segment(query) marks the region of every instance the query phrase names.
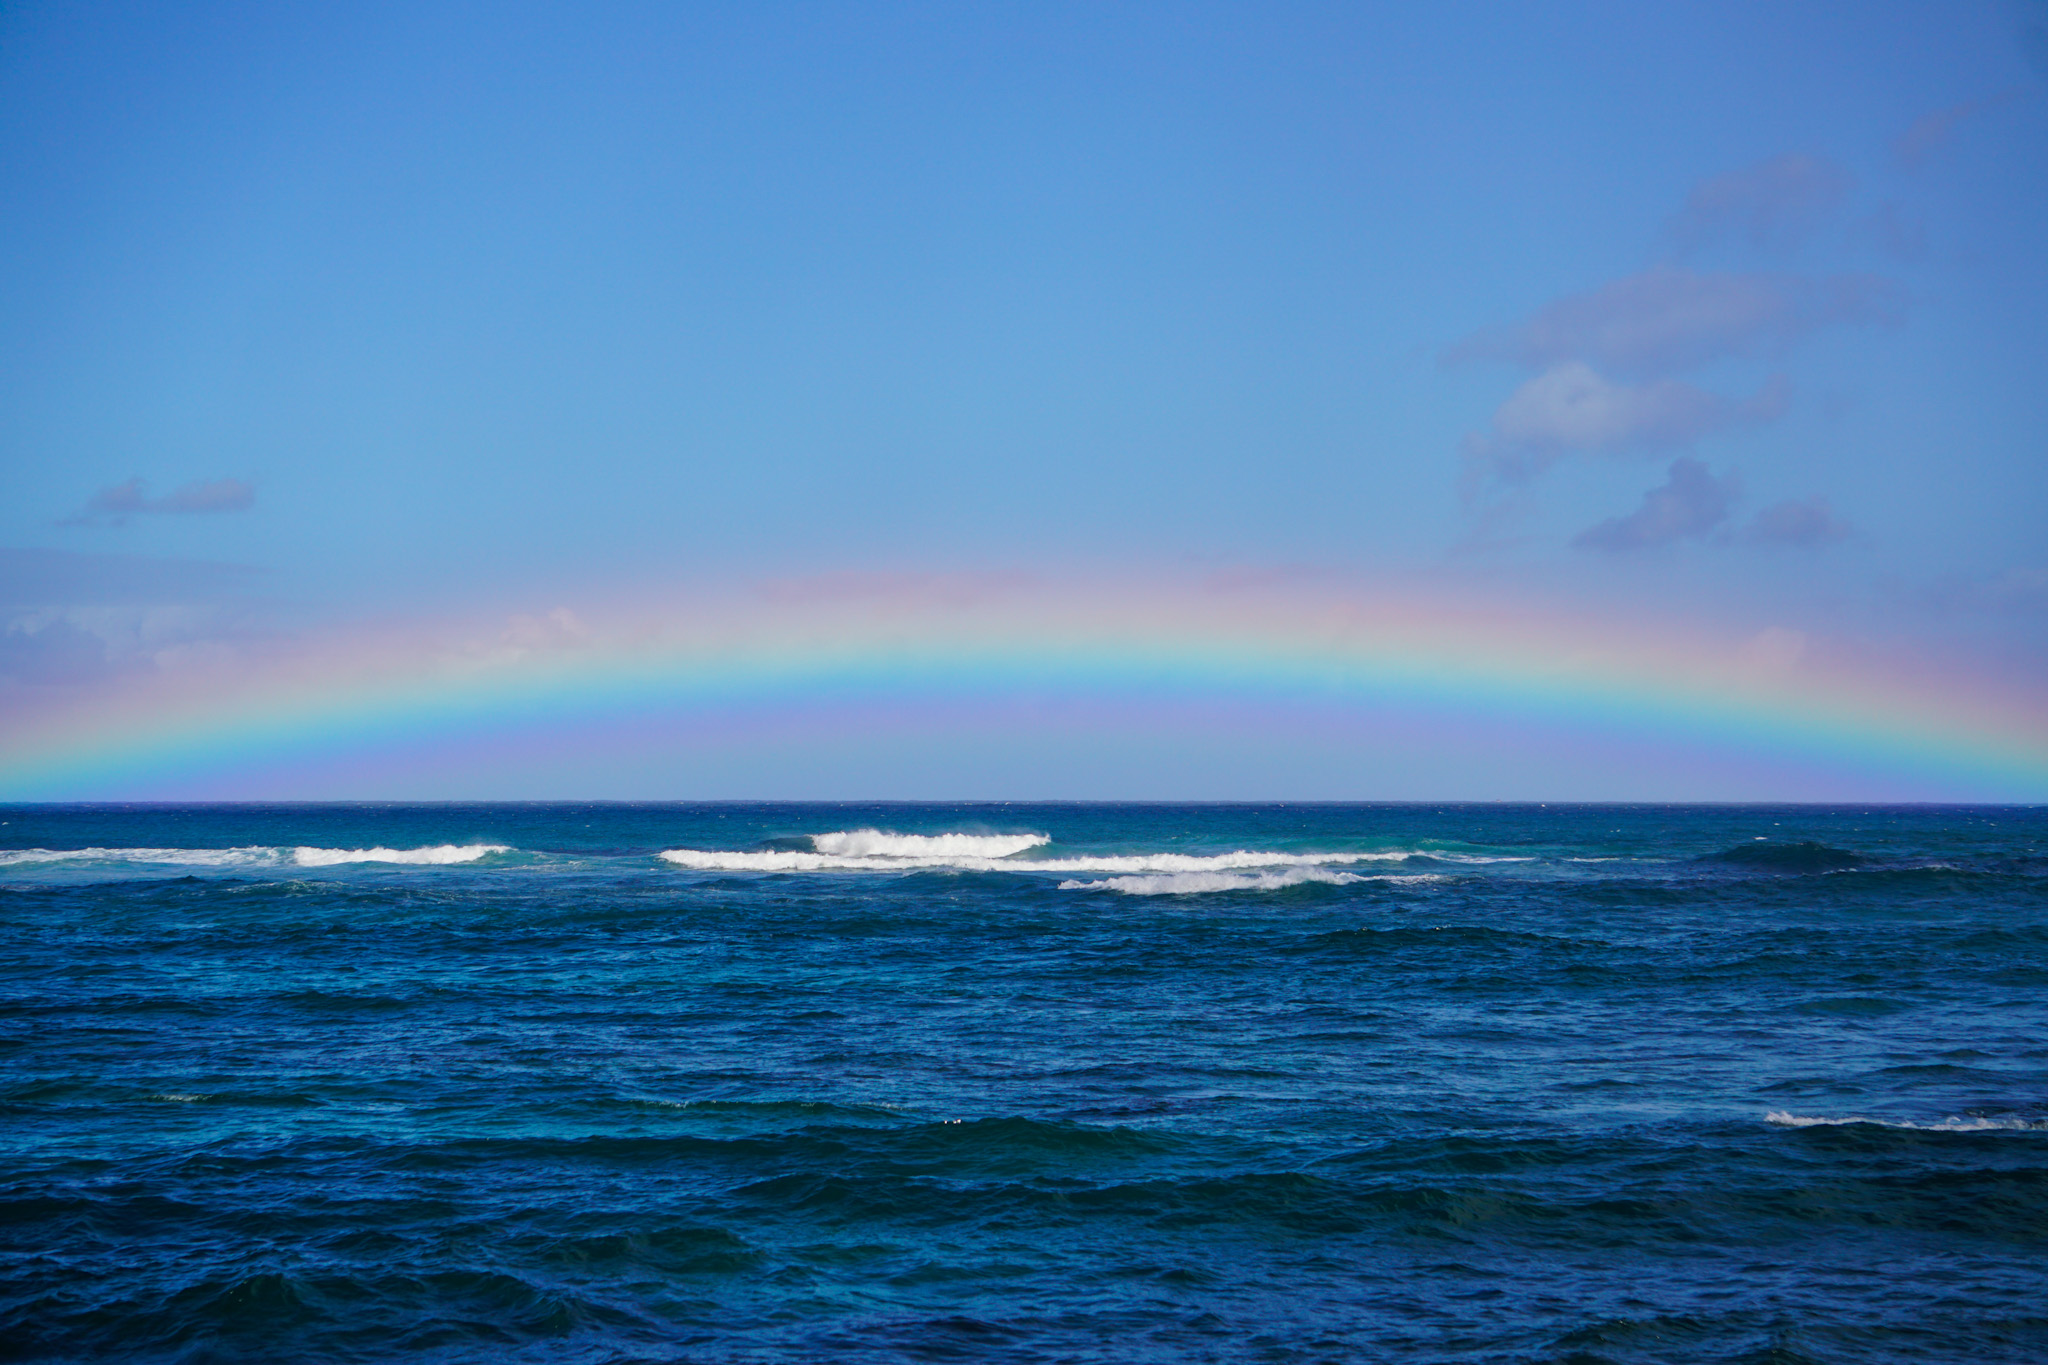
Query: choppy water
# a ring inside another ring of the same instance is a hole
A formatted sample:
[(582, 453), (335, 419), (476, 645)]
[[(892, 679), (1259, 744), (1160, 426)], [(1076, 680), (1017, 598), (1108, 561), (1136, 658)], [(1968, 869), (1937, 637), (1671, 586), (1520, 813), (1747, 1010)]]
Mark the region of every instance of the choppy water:
[(2026, 809), (1303, 806), (564, 806), (0, 808), (0, 1355), (10, 1359), (582, 1361), (2006, 1361), (2048, 1357), (2048, 814)]

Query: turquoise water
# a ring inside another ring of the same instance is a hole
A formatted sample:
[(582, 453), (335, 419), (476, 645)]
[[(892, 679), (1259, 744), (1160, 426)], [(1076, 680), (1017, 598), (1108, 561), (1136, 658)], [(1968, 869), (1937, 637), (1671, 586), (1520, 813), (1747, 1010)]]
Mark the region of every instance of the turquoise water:
[(2048, 811), (1992, 808), (901, 805), (738, 805), (0, 807), (0, 1358), (31, 1360), (1961, 1361), (2048, 1357)]

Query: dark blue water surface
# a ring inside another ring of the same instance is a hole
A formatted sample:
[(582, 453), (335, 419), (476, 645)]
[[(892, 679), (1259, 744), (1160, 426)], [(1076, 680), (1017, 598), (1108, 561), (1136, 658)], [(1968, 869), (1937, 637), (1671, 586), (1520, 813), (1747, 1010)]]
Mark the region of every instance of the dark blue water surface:
[(2048, 1358), (2048, 813), (2034, 808), (700, 805), (0, 807), (0, 1357), (185, 1361), (2007, 1361)]

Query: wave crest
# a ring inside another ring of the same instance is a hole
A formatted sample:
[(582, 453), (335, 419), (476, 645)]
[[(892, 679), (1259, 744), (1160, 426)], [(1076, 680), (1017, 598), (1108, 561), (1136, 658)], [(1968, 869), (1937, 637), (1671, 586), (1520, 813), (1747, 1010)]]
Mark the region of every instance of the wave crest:
[(90, 847), (70, 850), (34, 849), (0, 851), (0, 866), (15, 866), (51, 863), (84, 862), (141, 863), (181, 866), (203, 866), (222, 867), (275, 865), (281, 861), (281, 850), (267, 847), (244, 847), (219, 849), (137, 848)]
[(960, 856), (991, 859), (1003, 858), (1052, 842), (1045, 834), (989, 835), (950, 833), (935, 835), (903, 835), (867, 828), (812, 835), (812, 845), (819, 854), (853, 857), (922, 858)]
[(1210, 871), (1123, 876), (1091, 881), (1071, 880), (1060, 882), (1061, 890), (1111, 890), (1129, 895), (1167, 895), (1246, 890), (1275, 890), (1311, 883), (1341, 885), (1370, 880), (1420, 880), (1424, 878), (1378, 878), (1314, 867), (1276, 871), (1240, 872)]
[(491, 854), (510, 852), (510, 846), (494, 844), (472, 844), (468, 845), (443, 845), (401, 850), (384, 847), (361, 849), (333, 849), (302, 846), (292, 849), (292, 861), (298, 865), (311, 867), (370, 862), (421, 865), (441, 865), (471, 862)]
[(467, 863), (490, 854), (509, 852), (511, 846), (493, 844), (431, 846), (412, 849), (373, 848), (341, 849), (303, 846), (294, 848), (252, 846), (217, 849), (195, 848), (127, 848), (93, 847), (70, 850), (33, 849), (0, 851), (0, 867), (86, 862), (205, 867), (315, 867), (368, 862), (423, 865)]
[(2048, 1131), (2048, 1120), (1949, 1117), (1937, 1122), (1921, 1123), (1903, 1120), (1891, 1120), (1862, 1116), (1828, 1117), (1796, 1115), (1786, 1111), (1770, 1111), (1765, 1116), (1765, 1121), (1776, 1125), (1796, 1128), (1864, 1125), (1921, 1131), (1962, 1132), (2007, 1131)]
[(679, 848), (662, 851), (659, 856), (672, 864), (695, 870), (728, 871), (900, 871), (926, 869), (969, 871), (1022, 871), (1046, 873), (1169, 874), (1201, 874), (1243, 870), (1296, 868), (1311, 869), (1373, 861), (1399, 860), (1412, 855), (1405, 852), (1295, 854), (1246, 850), (1214, 855), (1171, 854), (1107, 855), (1042, 858), (994, 857), (961, 853), (887, 855), (789, 851), (728, 851)]

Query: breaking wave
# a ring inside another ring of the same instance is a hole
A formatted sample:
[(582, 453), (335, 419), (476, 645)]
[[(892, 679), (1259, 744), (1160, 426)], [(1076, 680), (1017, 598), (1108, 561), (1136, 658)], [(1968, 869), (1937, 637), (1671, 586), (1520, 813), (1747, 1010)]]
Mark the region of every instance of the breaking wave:
[(893, 834), (870, 828), (810, 836), (818, 854), (860, 857), (944, 857), (961, 856), (992, 859), (1004, 858), (1051, 842), (1044, 834), (990, 835), (951, 833), (930, 836)]
[[(852, 871), (900, 871), (922, 869), (1075, 873), (1213, 875), (1236, 870), (1289, 868), (1312, 869), (1371, 861), (1397, 860), (1412, 856), (1408, 851), (1298, 854), (1249, 850), (1210, 855), (1168, 853), (1085, 855), (1050, 858), (1023, 858), (1018, 855), (1052, 842), (1042, 834), (1002, 835), (958, 834), (902, 835), (863, 829), (809, 836), (815, 851), (781, 849), (738, 851), (679, 848), (661, 851), (661, 859), (692, 870), (778, 872), (839, 870)], [(1307, 879), (1331, 880), (1329, 875)]]
[(1960, 1132), (2005, 1131), (2048, 1131), (2048, 1120), (1949, 1117), (1937, 1122), (1918, 1122), (1882, 1119), (1864, 1116), (1826, 1117), (1796, 1115), (1785, 1111), (1770, 1111), (1764, 1116), (1767, 1123), (1796, 1128), (1865, 1125), (1921, 1131)]
[(300, 846), (292, 850), (292, 861), (299, 866), (323, 866), (369, 862), (426, 865), (444, 865), (471, 862), (492, 854), (511, 852), (510, 846), (495, 844), (471, 844), (467, 845), (442, 845), (405, 850), (382, 847), (363, 849), (332, 849)]
[(234, 867), (241, 866), (273, 866), (282, 861), (282, 850), (265, 847), (210, 849), (89, 847), (81, 849), (54, 850), (41, 848), (0, 851), (0, 867), (83, 862), (154, 864), (180, 866)]
[(71, 850), (32, 849), (0, 851), (0, 867), (74, 863), (101, 863), (226, 868), (320, 867), (356, 863), (382, 863), (432, 865), (467, 863), (491, 854), (511, 851), (508, 845), (475, 844), (471, 845), (445, 845), (408, 849), (385, 848), (349, 849), (309, 847), (283, 848), (256, 846), (215, 849), (91, 847)]

